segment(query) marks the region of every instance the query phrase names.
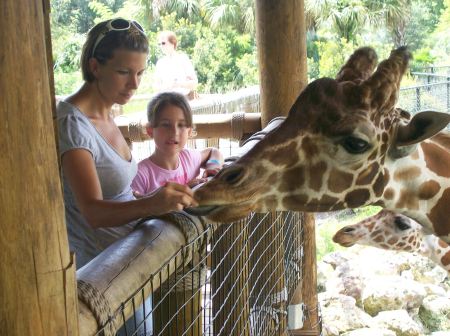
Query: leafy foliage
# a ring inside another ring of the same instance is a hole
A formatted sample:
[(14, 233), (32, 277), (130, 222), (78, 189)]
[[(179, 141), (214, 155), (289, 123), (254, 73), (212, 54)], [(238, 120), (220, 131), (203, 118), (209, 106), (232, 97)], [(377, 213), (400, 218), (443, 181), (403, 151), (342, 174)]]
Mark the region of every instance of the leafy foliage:
[[(56, 0), (52, 0), (52, 34), (56, 88), (57, 94), (67, 94), (81, 83), (78, 62), (86, 32), (97, 22), (113, 17), (135, 18), (145, 27), (150, 43), (149, 67), (139, 90), (140, 94), (152, 92), (152, 81), (154, 66), (161, 54), (155, 37), (160, 30), (173, 30), (179, 38), (178, 48), (192, 59), (199, 78), (201, 92), (222, 92), (256, 84), (259, 80), (255, 31), (255, 0)], [(344, 61), (353, 50), (362, 45), (371, 45), (376, 48), (380, 58), (384, 58), (394, 46), (408, 44), (415, 57), (412, 68), (434, 63), (448, 63), (450, 51), (450, 0), (306, 0), (308, 75), (310, 79), (326, 76), (334, 76)]]

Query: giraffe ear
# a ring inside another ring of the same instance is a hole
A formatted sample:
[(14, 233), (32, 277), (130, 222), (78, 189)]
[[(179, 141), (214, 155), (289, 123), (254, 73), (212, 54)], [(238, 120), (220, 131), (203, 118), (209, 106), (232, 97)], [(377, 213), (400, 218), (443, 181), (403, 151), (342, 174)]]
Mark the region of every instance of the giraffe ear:
[(408, 124), (399, 126), (394, 141), (394, 145), (397, 147), (408, 146), (416, 144), (435, 135), (447, 126), (450, 121), (450, 114), (432, 111), (425, 111), (415, 114)]

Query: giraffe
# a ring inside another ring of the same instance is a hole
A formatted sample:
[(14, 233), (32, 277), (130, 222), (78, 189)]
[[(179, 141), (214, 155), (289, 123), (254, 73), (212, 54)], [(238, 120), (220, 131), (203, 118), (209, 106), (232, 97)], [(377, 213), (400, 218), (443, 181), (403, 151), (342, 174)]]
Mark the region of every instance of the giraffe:
[(285, 121), (269, 133), (245, 154), (195, 191), (194, 196), (200, 206), (188, 210), (191, 214), (207, 216), (212, 221), (233, 221), (253, 211), (287, 210), (317, 212), (354, 208), (374, 204), (415, 219), (430, 231), (449, 240), (450, 228), (450, 217), (448, 213), (450, 202), (450, 136), (441, 131), (450, 121), (450, 114), (428, 111), (420, 112), (410, 118), (409, 113), (396, 107), (401, 79), (407, 68), (411, 55), (405, 46), (391, 52), (390, 56), (376, 67), (377, 55), (371, 47), (363, 47), (356, 50), (338, 73), (336, 79), (320, 78), (310, 83), (301, 93), (291, 108)]
[(371, 246), (387, 250), (391, 250), (411, 252), (415, 252), (427, 257), (450, 273), (450, 245), (435, 235), (426, 233), (421, 225), (415, 221), (403, 215), (387, 210), (381, 210), (380, 212), (361, 221), (355, 224), (345, 226), (336, 232), (333, 237), (333, 241), (345, 247), (349, 247), (357, 244)]

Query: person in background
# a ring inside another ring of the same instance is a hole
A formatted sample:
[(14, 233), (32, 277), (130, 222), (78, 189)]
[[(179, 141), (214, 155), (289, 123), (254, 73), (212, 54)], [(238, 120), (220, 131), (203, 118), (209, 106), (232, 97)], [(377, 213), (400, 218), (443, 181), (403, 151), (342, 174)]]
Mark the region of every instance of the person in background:
[(111, 111), (113, 104), (126, 104), (137, 90), (146, 67), (148, 52), (148, 41), (142, 28), (137, 22), (118, 18), (101, 22), (90, 30), (82, 50), (81, 65), (84, 82), (80, 89), (59, 103), (57, 107), (57, 121), (59, 141), (59, 154), (61, 159), (66, 219), (70, 249), (76, 253), (77, 268), (82, 267), (108, 246), (134, 229), (139, 219), (152, 215), (157, 215), (195, 205), (192, 191), (188, 186), (170, 182), (147, 197), (136, 199), (131, 188), (131, 183), (137, 171), (137, 165), (124, 138), (113, 119)]
[(170, 31), (161, 31), (158, 36), (158, 43), (164, 55), (164, 56), (157, 61), (156, 65), (154, 86), (157, 92), (172, 91), (180, 93), (184, 95), (190, 100), (195, 98), (196, 91), (195, 91), (198, 84), (197, 76), (193, 65), (189, 58), (186, 54), (177, 51), (177, 39), (175, 33)]
[[(147, 158), (138, 163), (138, 172), (132, 183), (133, 191), (146, 196), (169, 182), (175, 182), (192, 187), (206, 180), (207, 176), (213, 176), (221, 169), (223, 162), (223, 157), (220, 151), (214, 148), (207, 148), (199, 151), (185, 148), (187, 141), (193, 130), (193, 120), (191, 108), (184, 95), (174, 92), (165, 92), (157, 95), (149, 102), (147, 110), (148, 122), (147, 130), (148, 134), (155, 141), (155, 151)], [(199, 180), (200, 168), (205, 168), (203, 175)]]

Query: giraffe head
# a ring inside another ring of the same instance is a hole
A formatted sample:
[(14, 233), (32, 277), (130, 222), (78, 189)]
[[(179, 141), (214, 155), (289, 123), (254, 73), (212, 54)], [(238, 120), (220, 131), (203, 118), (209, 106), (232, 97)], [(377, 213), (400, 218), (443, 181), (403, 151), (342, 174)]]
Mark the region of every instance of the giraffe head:
[(345, 247), (349, 247), (356, 244), (372, 246), (383, 249), (414, 252), (418, 252), (426, 245), (422, 245), (422, 241), (425, 235), (423, 227), (415, 221), (403, 215), (382, 209), (378, 214), (367, 218), (355, 224), (346, 226), (337, 231), (333, 237), (333, 241)]
[(215, 221), (230, 221), (245, 216), (249, 211), (292, 210), (316, 212), (358, 207), (369, 204), (383, 205), (383, 194), (390, 178), (389, 167), (396, 159), (409, 155), (419, 142), (437, 133), (448, 123), (450, 115), (435, 112), (419, 113), (410, 120), (408, 114), (394, 107), (397, 101), (401, 79), (407, 68), (411, 55), (405, 46), (392, 51), (390, 57), (379, 64), (375, 71), (377, 56), (373, 49), (366, 47), (356, 50), (339, 72), (336, 79), (322, 78), (314, 81), (305, 88), (293, 105), (285, 121), (278, 127), (270, 132), (250, 150), (233, 164), (225, 168), (210, 181), (196, 190), (194, 195), (201, 206), (190, 213), (206, 216)]

